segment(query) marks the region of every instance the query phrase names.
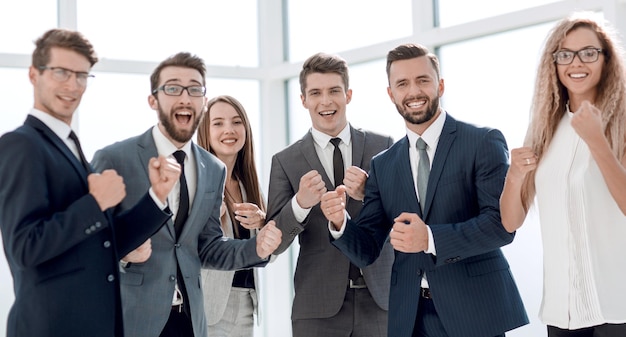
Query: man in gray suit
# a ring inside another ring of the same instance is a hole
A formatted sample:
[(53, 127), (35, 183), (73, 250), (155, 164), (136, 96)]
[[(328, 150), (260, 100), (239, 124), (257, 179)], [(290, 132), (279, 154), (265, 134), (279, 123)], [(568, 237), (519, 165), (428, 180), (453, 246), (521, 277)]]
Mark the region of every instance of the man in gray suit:
[(343, 184), (347, 189), (349, 197), (347, 208), (352, 217), (359, 213), (364, 195), (364, 187), (370, 160), (373, 156), (391, 146), (393, 140), (389, 137), (354, 128), (347, 122), (346, 107), (351, 99), (352, 92), (349, 88), (348, 66), (340, 56), (318, 53), (306, 60), (300, 74), (301, 98), (303, 106), (309, 111), (313, 127), (303, 138), (275, 155), (272, 161), (268, 201), (268, 219), (275, 219), (283, 235), (283, 241), (274, 254), (281, 253), (287, 249), (295, 237), (299, 236), (300, 250), (294, 279), (295, 295), (292, 311), (293, 336), (301, 337), (334, 336), (386, 336), (389, 287), (393, 253), (388, 243), (377, 262), (361, 270), (355, 266), (337, 249), (330, 244), (327, 221), (319, 207), (320, 198), (325, 192)]
[(205, 110), (205, 66), (203, 60), (189, 53), (179, 53), (160, 63), (151, 76), (151, 94), (148, 98), (151, 108), (158, 112), (159, 123), (143, 134), (109, 146), (97, 152), (92, 163), (98, 172), (113, 167), (125, 179), (127, 195), (114, 212), (121, 212), (135, 204), (149, 184), (145, 167), (148, 159), (157, 155), (174, 156), (182, 167), (181, 179), (168, 198), (168, 205), (175, 217), (140, 248), (121, 260), (121, 290), (125, 335), (134, 337), (177, 336), (205, 337), (207, 333), (203, 302), (200, 271), (201, 267), (229, 270), (266, 265), (268, 257), (279, 244), (281, 232), (272, 223), (268, 223), (255, 238), (248, 240), (230, 240), (223, 237), (219, 221), (225, 178), (225, 167), (218, 159), (190, 141)]

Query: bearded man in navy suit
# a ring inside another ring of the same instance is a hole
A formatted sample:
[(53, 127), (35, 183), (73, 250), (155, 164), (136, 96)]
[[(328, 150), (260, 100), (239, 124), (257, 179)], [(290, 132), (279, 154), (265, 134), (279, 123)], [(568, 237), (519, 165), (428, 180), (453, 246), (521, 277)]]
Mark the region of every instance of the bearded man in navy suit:
[(473, 126), (456, 120), (440, 107), (439, 100), (444, 91), (444, 81), (440, 77), (438, 58), (423, 46), (406, 44), (391, 50), (387, 55), (388, 94), (405, 120), (407, 135), (387, 150), (372, 159), (366, 184), (364, 205), (357, 219), (349, 220), (345, 214), (345, 189), (341, 187), (322, 196), (321, 209), (329, 221), (333, 244), (361, 268), (375, 261), (388, 235), (395, 250), (395, 260), (392, 270), (389, 306), (389, 337), (481, 337), (504, 336), (505, 332), (528, 323), (527, 316), (507, 261), (499, 248), (513, 241), (514, 235), (505, 231), (500, 221), (499, 200), (508, 166), (508, 150), (504, 137), (498, 130)]

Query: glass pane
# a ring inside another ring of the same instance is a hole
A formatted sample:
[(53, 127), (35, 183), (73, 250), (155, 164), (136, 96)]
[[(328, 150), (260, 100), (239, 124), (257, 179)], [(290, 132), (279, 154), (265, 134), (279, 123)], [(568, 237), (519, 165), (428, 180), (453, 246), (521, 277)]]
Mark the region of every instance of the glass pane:
[(412, 35), (412, 6), (410, 0), (395, 0), (392, 7), (388, 2), (380, 1), (346, 0), (339, 1), (333, 0), (324, 0), (310, 1), (292, 0), (288, 2), (289, 61), (294, 62), (304, 60), (313, 54), (321, 51), (331, 53), (335, 53)]
[(131, 1), (113, 0), (103, 3), (86, 0), (77, 0), (78, 28), (93, 43), (98, 55), (105, 58), (150, 61), (159, 62), (169, 56), (181, 51), (187, 51), (201, 56), (207, 64), (231, 66), (249, 66), (253, 67), (258, 65), (257, 18), (257, 0), (209, 1), (185, 0), (170, 1), (136, 0)]
[(25, 0), (27, 1), (7, 1), (0, 4), (0, 32), (4, 32), (0, 36), (0, 53), (12, 53), (31, 54), (35, 47), (33, 42), (46, 31), (57, 26), (57, 1)]
[(0, 68), (0, 77), (3, 81), (0, 81), (0, 107), (0, 135), (13, 130), (17, 127), (23, 124), (26, 117), (33, 105), (33, 88), (28, 77), (28, 69), (24, 68)]
[(522, 146), (529, 118), (530, 108), (539, 56), (546, 36), (555, 23), (549, 23), (443, 46), (439, 50), (442, 75), (445, 81), (445, 92), (442, 98), (442, 106), (456, 119), (500, 129), (505, 135), (509, 148)]
[(439, 11), (439, 19), (440, 27), (444, 27), (456, 25), (503, 14), (525, 9), (559, 1), (560, 0), (536, 0), (514, 1), (490, 0), (474, 0), (470, 1), (464, 0), (437, 0)]
[[(350, 66), (350, 85), (352, 89), (352, 99), (347, 108), (347, 117), (352, 126), (392, 136), (396, 141), (406, 134), (403, 120), (390, 100), (387, 91), (387, 79), (385, 69), (386, 61), (382, 59), (375, 61)], [(296, 77), (289, 81), (288, 87), (289, 93), (289, 142), (292, 143), (301, 138), (311, 127), (309, 112), (301, 105), (299, 81)]]

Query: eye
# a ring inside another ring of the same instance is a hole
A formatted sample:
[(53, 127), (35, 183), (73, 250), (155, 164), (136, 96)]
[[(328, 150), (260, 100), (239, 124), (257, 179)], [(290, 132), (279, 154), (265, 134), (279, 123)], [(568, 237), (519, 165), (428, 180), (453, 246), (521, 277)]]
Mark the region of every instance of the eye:
[(187, 89), (192, 96), (200, 96), (204, 95), (204, 88), (200, 86), (192, 86)]
[(163, 87), (165, 88), (163, 89), (166, 93), (167, 94), (177, 94), (181, 92), (182, 91), (182, 87), (177, 85), (168, 85)]
[(567, 60), (573, 57), (573, 52), (569, 51), (561, 51), (556, 54), (557, 58), (563, 60)]

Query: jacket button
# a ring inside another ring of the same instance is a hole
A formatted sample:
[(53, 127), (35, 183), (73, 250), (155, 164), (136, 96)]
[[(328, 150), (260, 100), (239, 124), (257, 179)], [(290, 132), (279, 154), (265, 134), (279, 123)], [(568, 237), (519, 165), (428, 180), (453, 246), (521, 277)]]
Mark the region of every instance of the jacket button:
[(91, 234), (91, 230), (88, 228), (87, 229), (86, 228), (84, 232), (86, 232), (84, 233), (88, 235)]
[(99, 228), (103, 225), (102, 224), (100, 221), (97, 221), (95, 224), (96, 227)]
[(170, 281), (174, 282), (176, 280), (176, 276), (174, 275), (170, 275), (169, 280), (170, 278)]
[(107, 281), (109, 282), (113, 282), (115, 280), (115, 276), (111, 274), (110, 273), (107, 277)]
[(111, 242), (107, 240), (107, 242), (106, 240), (103, 244), (104, 248), (109, 248), (111, 246)]

